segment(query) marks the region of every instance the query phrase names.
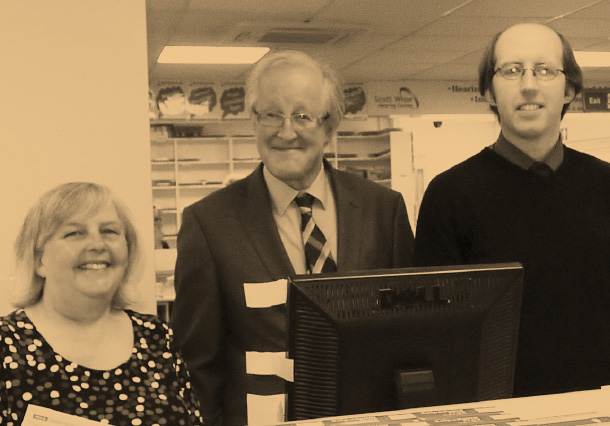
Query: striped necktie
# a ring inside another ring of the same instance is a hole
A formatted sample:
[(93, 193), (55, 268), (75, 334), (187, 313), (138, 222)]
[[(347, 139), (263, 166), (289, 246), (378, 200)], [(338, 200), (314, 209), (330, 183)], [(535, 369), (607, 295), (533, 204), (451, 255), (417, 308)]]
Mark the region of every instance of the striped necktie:
[(301, 212), (301, 228), (308, 273), (334, 272), (337, 268), (330, 251), (330, 246), (321, 230), (316, 224), (312, 216), (312, 207), (315, 198), (306, 192), (297, 196), (295, 200)]

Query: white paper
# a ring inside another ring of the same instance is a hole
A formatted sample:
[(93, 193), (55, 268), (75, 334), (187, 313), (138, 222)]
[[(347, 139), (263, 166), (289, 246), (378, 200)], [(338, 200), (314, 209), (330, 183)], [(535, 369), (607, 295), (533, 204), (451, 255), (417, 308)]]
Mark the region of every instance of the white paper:
[(284, 422), (285, 416), (285, 410), (286, 394), (269, 395), (261, 395), (247, 394), (247, 404), (248, 424), (249, 426), (258, 425), (269, 425), (278, 424)]
[(290, 382), (294, 382), (294, 360), (286, 358), (286, 352), (246, 352), (246, 370), (248, 374), (267, 375), (276, 375)]
[(22, 426), (91, 426), (108, 425), (108, 423), (103, 423), (68, 414), (32, 404), (29, 404), (22, 423)]
[(244, 283), (246, 306), (250, 308), (265, 308), (278, 305), (285, 304), (287, 299), (287, 279), (281, 279), (272, 282), (254, 283)]

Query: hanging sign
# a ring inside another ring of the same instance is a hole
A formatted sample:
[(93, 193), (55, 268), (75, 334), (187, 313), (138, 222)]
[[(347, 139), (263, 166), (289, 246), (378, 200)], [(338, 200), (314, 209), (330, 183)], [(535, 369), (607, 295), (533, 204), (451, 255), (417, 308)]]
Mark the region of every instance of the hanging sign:
[(585, 88), (583, 91), (583, 100), (584, 108), (585, 112), (610, 112), (610, 88), (606, 87), (607, 88)]

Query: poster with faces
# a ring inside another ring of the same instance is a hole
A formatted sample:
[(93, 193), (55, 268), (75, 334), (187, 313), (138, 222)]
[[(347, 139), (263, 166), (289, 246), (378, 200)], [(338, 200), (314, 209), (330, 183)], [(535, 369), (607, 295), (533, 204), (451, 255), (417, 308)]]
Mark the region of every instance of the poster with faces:
[(184, 119), (189, 117), (186, 108), (186, 85), (181, 81), (160, 81), (153, 85), (152, 86), (151, 95), (154, 99), (154, 105), (158, 113), (158, 119)]
[(248, 113), (245, 109), (245, 84), (241, 83), (224, 83), (220, 85), (220, 101), (221, 119), (244, 119), (249, 117)]
[(222, 115), (222, 111), (220, 105), (220, 100), (219, 85), (213, 82), (203, 81), (190, 81), (187, 86), (186, 101), (186, 111), (189, 119), (219, 119)]
[(365, 84), (359, 83), (344, 85), (343, 88), (343, 93), (345, 105), (345, 118), (349, 119), (350, 118), (356, 119), (361, 117), (366, 119), (367, 113), (367, 100), (364, 85)]
[(159, 118), (159, 112), (156, 101), (156, 96), (153, 88), (149, 86), (148, 96), (149, 94), (149, 119), (154, 120)]

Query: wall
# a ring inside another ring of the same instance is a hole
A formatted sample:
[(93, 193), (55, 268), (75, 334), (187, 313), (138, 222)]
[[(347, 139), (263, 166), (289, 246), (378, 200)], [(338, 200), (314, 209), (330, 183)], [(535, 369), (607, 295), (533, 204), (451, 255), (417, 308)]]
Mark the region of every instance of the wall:
[[(405, 200), (414, 231), (416, 228), (416, 223), (422, 198), (429, 182), (438, 174), (444, 171), (475, 154), (495, 140), (499, 132), (499, 125), (492, 113), (483, 114), (426, 114), (419, 116), (392, 116), (394, 126), (403, 129), (401, 143), (392, 144), (393, 188), (402, 192)], [(401, 162), (396, 159), (396, 153), (400, 153)], [(395, 185), (394, 177), (400, 178)]]
[(561, 125), (564, 130), (565, 145), (597, 157), (605, 161), (610, 162), (610, 126), (608, 126), (610, 114), (604, 113), (566, 114)]
[(0, 199), (3, 205), (0, 229), (0, 315), (8, 309), (6, 297), (7, 285), (14, 273), (12, 245), (27, 210), (42, 192), (63, 182), (77, 180), (94, 181), (108, 185), (127, 203), (140, 234), (145, 257), (142, 276), (137, 285), (142, 298), (134, 308), (154, 313), (153, 221), (150, 183), (145, 5), (144, 0), (115, 0), (93, 1), (65, 0), (4, 0), (0, 5), (0, 50), (3, 54), (0, 76), (2, 135), (0, 154), (3, 163), (0, 169)]

